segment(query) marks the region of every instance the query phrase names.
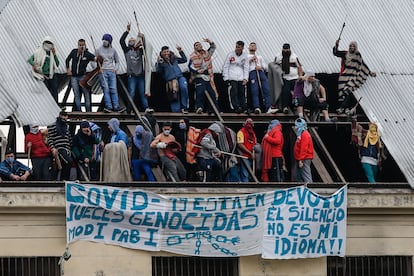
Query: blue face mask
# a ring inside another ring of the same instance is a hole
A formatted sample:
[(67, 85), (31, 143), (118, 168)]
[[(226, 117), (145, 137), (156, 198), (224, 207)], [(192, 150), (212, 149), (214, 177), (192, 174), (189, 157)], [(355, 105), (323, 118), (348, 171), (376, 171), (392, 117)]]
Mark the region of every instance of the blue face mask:
[(15, 157), (7, 157), (6, 160), (6, 162), (10, 163), (9, 164), (13, 163), (15, 159), (13, 158)]
[(186, 124), (184, 123), (180, 123), (179, 125), (179, 129), (181, 129), (182, 130), (186, 128)]

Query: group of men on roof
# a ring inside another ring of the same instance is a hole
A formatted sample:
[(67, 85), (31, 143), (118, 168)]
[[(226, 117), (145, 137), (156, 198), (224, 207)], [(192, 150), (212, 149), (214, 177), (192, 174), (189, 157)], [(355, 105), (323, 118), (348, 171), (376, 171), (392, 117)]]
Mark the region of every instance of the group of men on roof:
[[(262, 142), (258, 143), (251, 118), (247, 119), (242, 128), (237, 133), (217, 121), (203, 131), (192, 127), (187, 119), (180, 120), (178, 134), (179, 142), (171, 132), (172, 124), (165, 124), (159, 134), (144, 125), (138, 125), (132, 136), (128, 138), (115, 117), (108, 122), (108, 127), (112, 134), (110, 144), (122, 142), (124, 147), (105, 146), (101, 139), (96, 137), (89, 122), (82, 122), (79, 131), (72, 139), (66, 123), (67, 113), (61, 112), (54, 125), (49, 127), (47, 140), (38, 131), (36, 124), (32, 124), (25, 143), (26, 150), (32, 149), (32, 160), (34, 178), (38, 180), (71, 179), (70, 173), (74, 163), (79, 162), (88, 173), (88, 179), (98, 180), (96, 162), (99, 158), (96, 152), (112, 148), (113, 152), (109, 156), (120, 158), (122, 166), (102, 168), (111, 171), (108, 175), (128, 175), (121, 181), (140, 180), (144, 171), (146, 180), (155, 181), (151, 168), (157, 161), (161, 164), (167, 179), (175, 181), (193, 180), (202, 174), (205, 181), (239, 181), (246, 182), (256, 178), (256, 169), (261, 168), (260, 180), (283, 182), (286, 166), (283, 154), (283, 139), (280, 122), (272, 120)], [(295, 165), (293, 170), (300, 176), (291, 178), (300, 181), (313, 182), (310, 167), (313, 156), (312, 140), (307, 130), (303, 109), (322, 111), (325, 121), (332, 121), (328, 114), (327, 92), (312, 70), (303, 71), (301, 62), (288, 43), (283, 44), (282, 51), (268, 65), (258, 53), (255, 41), (248, 44), (249, 53), (244, 52), (245, 45), (243, 41), (237, 41), (234, 50), (228, 53), (223, 66), (223, 79), (227, 84), (230, 108), (237, 113), (271, 113), (296, 111), (299, 118), (295, 121), (295, 131), (297, 135), (294, 152)], [(131, 26), (129, 22), (119, 41), (125, 55), (128, 81), (127, 87), (130, 98), (126, 107), (120, 106), (117, 88), (117, 71), (119, 67), (119, 55), (112, 46), (113, 36), (105, 33), (102, 38), (102, 45), (95, 50), (95, 55), (89, 52), (83, 39), (79, 39), (77, 48), (72, 50), (67, 57), (65, 63), (75, 98), (74, 111), (81, 111), (81, 98), (83, 94), (86, 112), (91, 112), (90, 96), (94, 79), (98, 80), (104, 96), (104, 112), (132, 112), (136, 94), (139, 98), (141, 111), (152, 113), (153, 109), (149, 107), (147, 98), (152, 95), (145, 77), (149, 59), (143, 33), (128, 38)], [(217, 47), (214, 42), (207, 38), (193, 43), (194, 50), (188, 60), (181, 47), (177, 46), (178, 56), (166, 46), (162, 47), (157, 59), (156, 68), (166, 82), (166, 94), (172, 112), (189, 113), (188, 81), (195, 85), (195, 105), (194, 110), (197, 114), (219, 112), (218, 93), (214, 80), (212, 57)], [(350, 43), (348, 51), (339, 51), (339, 39), (333, 49), (333, 54), (341, 58), (342, 62), (338, 85), (340, 106), (337, 113), (349, 112), (352, 92), (363, 84), (368, 76), (376, 76), (364, 62), (355, 42)], [(43, 81), (57, 103), (57, 81), (54, 74), (60, 63), (52, 38), (47, 37), (29, 59), (34, 77)], [(369, 147), (373, 140), (378, 150), (363, 160), (367, 161), (364, 170), (371, 170), (370, 175), (376, 175), (376, 171), (369, 166), (378, 166), (379, 140), (371, 138), (359, 146)], [(58, 177), (51, 176), (51, 157), (58, 162)], [(187, 62), (191, 77), (187, 80), (179, 65)], [(87, 66), (92, 61), (96, 62), (97, 68), (88, 74)], [(256, 152), (262, 152), (261, 157), (256, 157), (254, 148), (260, 145)], [(202, 42), (209, 43), (209, 48), (204, 51)], [(37, 137), (30, 141), (31, 133)], [(130, 154), (120, 154), (125, 151)]]
[[(279, 111), (286, 113), (297, 110), (297, 114), (302, 118), (302, 107), (323, 111), (325, 119), (329, 121), (326, 90), (315, 77), (315, 73), (311, 70), (304, 71), (298, 57), (291, 49), (290, 44), (285, 43), (273, 62), (266, 63), (262, 56), (257, 53), (257, 43), (251, 42), (248, 47), (248, 52), (244, 51), (245, 45), (243, 41), (237, 41), (234, 50), (228, 53), (222, 68), (223, 79), (227, 84), (227, 90), (230, 108), (237, 113), (275, 113)], [(94, 79), (98, 80), (104, 96), (104, 112), (133, 112), (132, 104), (137, 94), (141, 111), (150, 112), (154, 111), (148, 104), (148, 98), (151, 94), (146, 73), (151, 57), (146, 49), (151, 47), (145, 40), (145, 36), (139, 32), (137, 36), (129, 35), (131, 27), (129, 22), (119, 41), (124, 53), (127, 67), (127, 88), (130, 99), (125, 107), (120, 106), (116, 73), (119, 68), (120, 58), (113, 45), (113, 36), (105, 33), (102, 38), (102, 45), (96, 49), (94, 54), (88, 51), (84, 39), (79, 39), (77, 48), (72, 50), (66, 58), (65, 63), (74, 95), (74, 111), (81, 111), (81, 99), (83, 94), (86, 112), (91, 112), (90, 90)], [(166, 84), (165, 92), (172, 112), (189, 113), (188, 83), (193, 83), (195, 88), (195, 105), (193, 110), (199, 114), (206, 112), (210, 113), (220, 111), (218, 100), (219, 92), (215, 86), (212, 57), (217, 47), (214, 42), (207, 38), (193, 43), (194, 50), (188, 59), (181, 47), (177, 46), (178, 56), (166, 46), (162, 47), (156, 62), (156, 71), (160, 73)], [(339, 51), (339, 39), (333, 49), (333, 54), (341, 58), (342, 63), (338, 85), (340, 107), (336, 110), (339, 114), (349, 111), (352, 92), (363, 84), (368, 76), (376, 76), (364, 62), (358, 49), (356, 42), (351, 42), (347, 51)], [(52, 37), (46, 37), (39, 48), (35, 51), (28, 61), (32, 66), (33, 75), (39, 80), (43, 80), (56, 102), (58, 93), (55, 72), (59, 65), (59, 61)], [(178, 64), (187, 63), (191, 77), (187, 80)], [(98, 65), (93, 72), (87, 74), (87, 66), (92, 60)], [(209, 49), (203, 49), (202, 42), (209, 43)]]
[[(32, 164), (32, 168), (16, 161), (14, 151), (10, 149), (6, 151), (5, 160), (0, 163), (0, 175), (3, 180), (20, 181), (30, 180), (47, 181), (72, 180), (119, 182), (142, 181), (162, 181), (155, 177), (152, 169), (160, 165), (167, 181), (248, 182), (280, 182), (293, 181), (309, 183), (313, 182), (311, 166), (314, 155), (312, 136), (308, 130), (306, 121), (302, 118), (295, 120), (293, 131), (297, 135), (292, 149), (287, 149), (281, 123), (276, 119), (271, 120), (260, 143), (252, 118), (247, 118), (243, 125), (237, 132), (220, 122), (215, 122), (203, 130), (190, 124), (189, 118), (182, 117), (176, 127), (170, 122), (164, 123), (160, 132), (155, 117), (147, 113), (129, 136), (116, 117), (111, 119), (106, 123), (111, 137), (103, 139), (102, 129), (94, 123), (85, 120), (81, 122), (77, 133), (72, 135), (67, 122), (69, 116), (65, 111), (61, 111), (55, 123), (42, 130), (37, 123), (30, 124), (25, 136), (25, 149)], [(375, 182), (384, 155), (377, 125), (370, 123), (368, 131), (354, 121), (352, 125), (352, 140), (358, 147), (363, 169), (369, 182)], [(292, 174), (289, 179), (288, 166)], [(287, 153), (289, 162), (284, 158)]]

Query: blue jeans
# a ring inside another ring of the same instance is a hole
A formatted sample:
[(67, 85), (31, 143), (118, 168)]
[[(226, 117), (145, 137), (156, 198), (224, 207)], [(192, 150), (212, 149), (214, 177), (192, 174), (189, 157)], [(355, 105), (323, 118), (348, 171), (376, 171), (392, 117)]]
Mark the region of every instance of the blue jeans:
[(259, 95), (261, 91), (264, 103), (264, 108), (267, 110), (270, 106), (271, 105), (270, 100), (270, 91), (268, 81), (266, 76), (263, 70), (254, 70), (249, 73), (249, 79), (252, 104), (253, 109), (254, 108), (260, 108)]
[(76, 111), (81, 111), (81, 98), (83, 93), (85, 104), (86, 113), (87, 112), (91, 112), (91, 103), (90, 94), (88, 90), (84, 88), (80, 87), (79, 83), (83, 78), (85, 76), (72, 76), (71, 79), (71, 84), (74, 95), (74, 99), (75, 105), (73, 110)]
[(231, 167), (227, 172), (225, 179), (225, 181), (230, 182), (240, 182), (240, 178), (239, 173), (238, 166), (233, 166), (235, 167)]
[(98, 76), (104, 94), (105, 108), (112, 110), (118, 110), (119, 108), (119, 102), (117, 88), (116, 73), (111, 70), (104, 70), (104, 72), (103, 73), (99, 73)]
[[(240, 181), (243, 182), (249, 182), (250, 179), (249, 178), (250, 175), (248, 170), (245, 165), (244, 162), (241, 162), (240, 165)], [(248, 159), (246, 159), (246, 163), (251, 167), (252, 167), (252, 160)]]
[[(145, 95), (145, 80), (144, 76), (128, 76), (128, 92), (133, 101), (135, 100), (135, 94), (137, 89), (138, 89), (138, 93), (141, 105), (143, 109), (144, 110), (148, 108), (148, 103), (147, 99)], [(126, 110), (131, 111), (132, 107), (129, 102), (128, 104), (128, 109)]]
[[(195, 80), (196, 98), (195, 103), (195, 107), (196, 109), (201, 108), (204, 110), (213, 111), (211, 107), (210, 109), (210, 104), (204, 92), (205, 91), (207, 91), (214, 103), (218, 110), (219, 110), (218, 104), (216, 98), (215, 92), (212, 87), (210, 81), (206, 81), (200, 78), (196, 78)], [(206, 101), (207, 99), (207, 103), (206, 105)]]
[(178, 78), (178, 83), (180, 92), (179, 93), (179, 97), (178, 101), (174, 101), (170, 103), (171, 111), (174, 112), (181, 112), (181, 109), (188, 109), (188, 104), (189, 106), (188, 99), (188, 87), (186, 78), (183, 76)]
[(151, 169), (151, 165), (148, 161), (140, 159), (132, 159), (131, 164), (132, 162), (133, 176), (133, 180), (136, 181), (140, 181), (141, 179), (141, 174), (142, 170), (143, 170), (147, 178), (147, 180), (152, 182), (156, 180), (155, 179)]

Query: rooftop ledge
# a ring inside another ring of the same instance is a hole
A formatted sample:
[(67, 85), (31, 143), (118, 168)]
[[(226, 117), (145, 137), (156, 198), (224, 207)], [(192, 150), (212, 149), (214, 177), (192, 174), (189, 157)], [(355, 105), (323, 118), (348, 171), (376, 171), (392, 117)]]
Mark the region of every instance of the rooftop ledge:
[[(414, 214), (414, 190), (406, 183), (378, 183), (374, 184), (364, 183), (313, 183), (306, 186), (321, 195), (328, 195), (333, 193), (344, 185), (348, 185), (348, 209), (350, 214), (384, 213), (401, 214)], [(10, 212), (14, 212), (18, 213), (23, 212), (51, 212), (64, 213), (65, 201), (64, 192), (64, 182), (2, 182), (0, 185), (0, 213)], [(214, 196), (218, 194), (232, 195), (263, 192), (270, 191), (277, 189), (284, 189), (304, 185), (304, 183), (261, 183), (257, 184), (253, 183), (211, 183), (189, 182), (171, 183), (173, 182), (139, 182), (117, 183), (87, 182), (92, 184), (122, 187), (128, 187), (145, 190), (160, 194), (169, 195), (178, 195), (191, 197), (194, 195), (210, 195)]]

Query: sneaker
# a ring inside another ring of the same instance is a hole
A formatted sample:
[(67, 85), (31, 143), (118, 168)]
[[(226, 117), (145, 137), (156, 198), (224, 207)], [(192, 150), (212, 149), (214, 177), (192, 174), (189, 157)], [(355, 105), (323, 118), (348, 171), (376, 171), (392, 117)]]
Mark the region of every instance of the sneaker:
[(188, 109), (184, 108), (185, 109), (181, 109), (181, 112), (184, 114), (188, 114)]
[(255, 114), (261, 114), (261, 112), (260, 108), (255, 108), (254, 111)]
[(288, 107), (284, 107), (283, 109), (283, 113), (286, 114), (290, 113), (289, 112), (289, 108)]
[(339, 120), (335, 117), (331, 118), (329, 118), (325, 119), (325, 122), (329, 122), (333, 123), (338, 121)]
[(202, 114), (203, 112), (203, 110), (200, 106), (198, 109), (197, 107), (196, 114)]
[(343, 109), (345, 108), (339, 108), (336, 110), (337, 114), (343, 114), (345, 110)]
[(270, 106), (266, 113), (270, 114), (274, 114), (278, 112), (279, 109), (275, 107), (271, 106)]
[(148, 107), (145, 109), (145, 113), (153, 113), (154, 111), (154, 109)]
[(355, 112), (351, 109), (346, 108), (345, 110), (345, 114), (348, 116), (352, 116), (354, 113)]
[(108, 108), (104, 108), (103, 111), (105, 113), (111, 113), (112, 111), (112, 109)]
[(120, 107), (116, 109), (114, 109), (114, 112), (124, 113), (122, 112), (126, 111), (126, 107)]

